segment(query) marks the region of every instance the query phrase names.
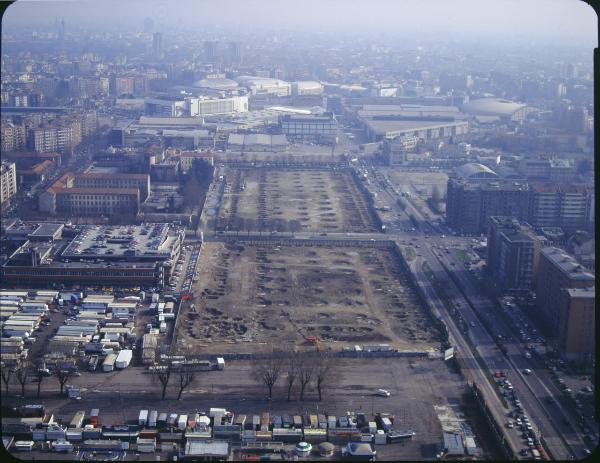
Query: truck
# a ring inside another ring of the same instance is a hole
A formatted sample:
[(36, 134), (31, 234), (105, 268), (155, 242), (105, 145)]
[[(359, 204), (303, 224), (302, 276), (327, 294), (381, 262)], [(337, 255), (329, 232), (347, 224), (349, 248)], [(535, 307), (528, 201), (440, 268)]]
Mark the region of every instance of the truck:
[(264, 412), (261, 414), (261, 418), (260, 431), (269, 431), (270, 421), (270, 415), (268, 412)]
[(183, 431), (186, 429), (188, 416), (183, 414), (179, 416), (177, 424), (178, 424), (178, 429), (182, 430)]
[(148, 427), (156, 428), (155, 427), (157, 426), (157, 422), (158, 412), (155, 410), (151, 410), (148, 416)]
[(132, 359), (132, 350), (128, 349), (124, 349), (119, 352), (119, 353), (115, 360), (115, 368), (119, 369), (123, 369), (129, 366), (130, 363)]
[(106, 372), (110, 372), (114, 370), (115, 364), (117, 357), (117, 355), (113, 353), (109, 353), (105, 358), (103, 364), (103, 371)]
[(217, 366), (217, 370), (224, 370), (225, 366), (225, 363), (224, 358), (220, 357), (217, 357), (217, 361), (216, 366)]
[(96, 408), (91, 410), (91, 412), (89, 416), (89, 424), (90, 424), (94, 427), (98, 427), (99, 421), (99, 410), (100, 409)]
[(85, 416), (85, 412), (83, 411), (77, 411), (74, 416), (72, 420), (70, 421), (69, 428), (81, 428), (83, 425), (84, 420)]
[(72, 452), (74, 447), (73, 444), (68, 441), (64, 440), (57, 440), (52, 443), (52, 450), (56, 452), (63, 452), (67, 453)]
[(19, 415), (24, 418), (33, 417), (44, 417), (46, 413), (44, 405), (36, 404), (30, 405), (23, 405), (18, 408)]
[(139, 413), (139, 419), (138, 417), (139, 426), (146, 426), (148, 419), (148, 410), (141, 410)]
[(88, 371), (92, 371), (90, 372), (96, 371), (98, 364), (99, 359), (98, 355), (92, 355), (90, 358), (88, 365)]
[(15, 450), (20, 451), (32, 451), (34, 445), (34, 441), (15, 441), (14, 446)]

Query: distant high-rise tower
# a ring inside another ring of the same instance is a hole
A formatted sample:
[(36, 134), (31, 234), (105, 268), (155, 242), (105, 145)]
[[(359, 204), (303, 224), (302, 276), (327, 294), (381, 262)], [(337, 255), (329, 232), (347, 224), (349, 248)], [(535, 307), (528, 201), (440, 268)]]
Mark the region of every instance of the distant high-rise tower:
[(153, 20), (149, 17), (147, 17), (144, 19), (143, 26), (144, 32), (148, 33), (152, 33), (154, 29), (154, 24)]
[(162, 34), (158, 32), (153, 34), (153, 53), (155, 58), (158, 59), (162, 59), (164, 56), (163, 45), (163, 41)]
[(229, 42), (228, 52), (229, 50), (229, 59), (231, 63), (240, 64), (243, 58), (242, 46), (241, 42), (235, 41)]
[(204, 41), (204, 55), (206, 62), (214, 64), (217, 60), (218, 56), (218, 41)]
[(65, 36), (65, 20), (63, 19), (62, 18), (59, 25), (58, 36), (59, 40), (64, 40)]

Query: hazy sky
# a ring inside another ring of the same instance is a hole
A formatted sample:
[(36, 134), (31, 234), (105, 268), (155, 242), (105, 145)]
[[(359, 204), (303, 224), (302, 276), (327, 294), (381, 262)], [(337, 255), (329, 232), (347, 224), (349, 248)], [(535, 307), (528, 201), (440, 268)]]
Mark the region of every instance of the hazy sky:
[(27, 21), (52, 23), (55, 17), (63, 17), (67, 23), (85, 25), (90, 23), (119, 24), (131, 24), (133, 28), (140, 29), (144, 17), (148, 16), (167, 34), (169, 27), (215, 24), (248, 30), (257, 29), (290, 29), (345, 30), (349, 32), (358, 29), (420, 35), (424, 37), (443, 34), (503, 41), (526, 38), (537, 41), (580, 42), (584, 45), (597, 46), (597, 17), (593, 9), (581, 0), (296, 0), (91, 0), (58, 1), (54, 0), (19, 0), (7, 10), (3, 18), (3, 26)]

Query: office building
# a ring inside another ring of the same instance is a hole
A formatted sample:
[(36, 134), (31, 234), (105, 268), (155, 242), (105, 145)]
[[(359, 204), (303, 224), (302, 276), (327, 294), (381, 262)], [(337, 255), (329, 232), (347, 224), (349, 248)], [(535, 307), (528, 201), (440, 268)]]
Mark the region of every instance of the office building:
[(540, 249), (544, 245), (545, 239), (537, 234), (529, 225), (521, 223), (514, 217), (491, 216), (490, 221), (487, 245), (487, 269), (496, 285), (502, 292), (513, 291), (528, 291), (533, 289), (535, 276), (538, 266)]
[(573, 288), (569, 288), (561, 290), (561, 298), (559, 304), (559, 325), (560, 329), (558, 335), (557, 346), (564, 357), (574, 360), (581, 360), (595, 358), (595, 286), (590, 287), (581, 289)]
[(447, 187), (446, 214), (447, 223), (456, 231), (469, 234), (479, 234), (488, 232), (489, 220), (490, 216), (513, 216), (520, 220), (526, 220), (528, 212), (529, 186), (525, 183), (499, 179), (496, 173), (481, 164), (469, 163), (456, 168), (455, 175), (448, 180)]
[(585, 317), (590, 303), (590, 294), (580, 292), (589, 288), (593, 288), (595, 284), (595, 276), (564, 251), (553, 246), (541, 249), (539, 267), (536, 280), (536, 292), (537, 296), (536, 309), (536, 315), (541, 326), (552, 339), (558, 342), (563, 354), (567, 355), (570, 353), (566, 349), (573, 348), (573, 337), (582, 336), (582, 344), (575, 349), (582, 349), (586, 344), (589, 348), (588, 333), (585, 326), (589, 329), (594, 330), (594, 320)]
[(216, 64), (218, 60), (219, 56), (219, 45), (218, 41), (205, 41), (203, 46), (204, 48), (204, 56), (205, 62), (212, 64)]
[(239, 113), (248, 111), (248, 96), (233, 96), (225, 98), (189, 97), (181, 98), (177, 96), (170, 96), (166, 95), (156, 98), (145, 98), (144, 107), (145, 115), (149, 116), (170, 117), (199, 117), (213, 115), (226, 115)]
[(10, 204), (11, 199), (16, 195), (17, 189), (16, 166), (14, 162), (9, 162), (2, 160), (0, 168), (0, 205), (2, 209), (8, 204)]
[(528, 223), (537, 228), (546, 227), (559, 227), (568, 232), (584, 229), (590, 225), (589, 216), (592, 210), (590, 206), (593, 202), (594, 192), (590, 187), (581, 184), (546, 182), (532, 182), (531, 189)]
[(337, 142), (337, 136), (339, 127), (338, 122), (333, 113), (325, 113), (322, 115), (305, 115), (301, 114), (293, 115), (288, 114), (279, 117), (279, 123), (282, 133), (286, 135), (289, 139), (312, 140), (323, 143), (333, 143)]
[(555, 159), (523, 158), (519, 163), (518, 170), (530, 180), (549, 180), (555, 182), (567, 182), (573, 180), (575, 173), (574, 164), (571, 160)]
[(241, 64), (243, 61), (243, 50), (242, 43), (238, 41), (233, 41), (228, 43), (228, 58), (232, 64)]
[(215, 115), (234, 114), (248, 111), (248, 96), (233, 96), (228, 98), (204, 98), (206, 97), (190, 98), (186, 99), (189, 106), (189, 115), (193, 117)]
[(162, 33), (158, 32), (157, 32), (153, 34), (153, 41), (152, 45), (153, 49), (153, 55), (155, 59), (160, 59), (164, 58), (163, 39)]

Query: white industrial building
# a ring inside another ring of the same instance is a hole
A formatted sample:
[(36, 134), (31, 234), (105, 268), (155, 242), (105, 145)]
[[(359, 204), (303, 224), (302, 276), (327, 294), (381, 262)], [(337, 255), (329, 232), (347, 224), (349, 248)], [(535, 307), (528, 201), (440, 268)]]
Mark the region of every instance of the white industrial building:
[(298, 81), (292, 83), (292, 95), (298, 96), (311, 95), (322, 95), (324, 89), (323, 85), (319, 82), (315, 81)]
[(277, 96), (290, 96), (292, 85), (288, 82), (278, 79), (264, 77), (250, 76), (240, 76), (235, 79), (239, 84), (247, 88), (253, 95), (262, 94), (267, 94)]
[(288, 147), (288, 142), (285, 135), (252, 134), (243, 134), (233, 133), (229, 135), (228, 142), (228, 150), (235, 152), (247, 151), (254, 152), (258, 151), (275, 152), (285, 151)]
[(248, 111), (248, 96), (233, 96), (226, 98), (190, 97), (161, 96), (154, 98), (146, 98), (144, 107), (145, 115), (150, 116), (175, 117), (198, 117), (202, 116), (232, 114)]
[(248, 96), (233, 96), (226, 98), (216, 99), (200, 97), (196, 98), (185, 98), (189, 103), (189, 115), (193, 117), (213, 115), (232, 114), (248, 111)]
[(479, 119), (487, 121), (522, 121), (530, 113), (537, 110), (523, 103), (514, 102), (509, 100), (494, 98), (480, 98), (469, 101), (462, 106), (462, 111)]

